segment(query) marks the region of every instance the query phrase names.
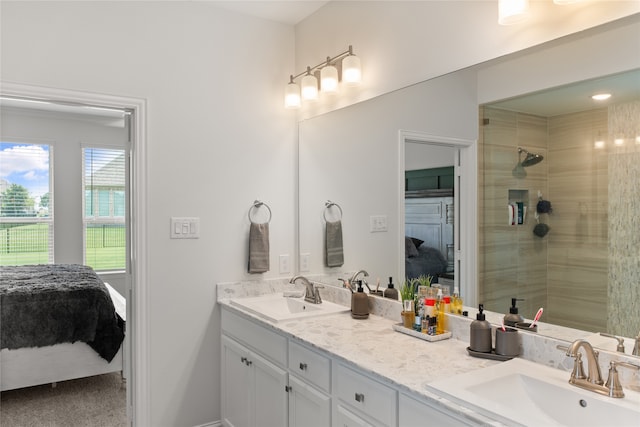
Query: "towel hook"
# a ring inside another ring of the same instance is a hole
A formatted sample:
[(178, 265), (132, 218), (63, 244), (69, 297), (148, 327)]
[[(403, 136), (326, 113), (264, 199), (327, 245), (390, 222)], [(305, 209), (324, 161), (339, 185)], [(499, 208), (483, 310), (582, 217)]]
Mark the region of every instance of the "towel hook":
[(340, 217), (339, 220), (341, 220), (343, 215), (343, 212), (341, 208), (338, 204), (333, 202), (329, 200), (328, 199), (326, 203), (325, 201), (325, 209), (323, 212), (323, 217), (326, 223), (328, 221), (326, 215), (327, 211), (332, 207), (337, 207), (340, 213)]
[(270, 207), (265, 203), (259, 200), (255, 200), (250, 208), (248, 212), (248, 217), (250, 222), (254, 224), (254, 222), (251, 215), (253, 209), (258, 209), (263, 206), (268, 210), (269, 216), (266, 222), (266, 223), (270, 223), (272, 215), (272, 213)]

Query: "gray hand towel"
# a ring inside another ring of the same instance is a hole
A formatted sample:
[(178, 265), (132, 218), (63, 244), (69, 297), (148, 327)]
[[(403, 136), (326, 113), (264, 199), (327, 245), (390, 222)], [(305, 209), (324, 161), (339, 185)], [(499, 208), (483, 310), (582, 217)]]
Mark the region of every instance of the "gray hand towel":
[(259, 224), (255, 223), (251, 223), (249, 241), (249, 273), (261, 273), (269, 271), (269, 223), (263, 223)]
[(326, 262), (328, 267), (337, 267), (342, 266), (344, 262), (343, 249), (342, 227), (341, 220), (334, 222), (326, 222), (326, 239), (325, 243), (326, 251)]

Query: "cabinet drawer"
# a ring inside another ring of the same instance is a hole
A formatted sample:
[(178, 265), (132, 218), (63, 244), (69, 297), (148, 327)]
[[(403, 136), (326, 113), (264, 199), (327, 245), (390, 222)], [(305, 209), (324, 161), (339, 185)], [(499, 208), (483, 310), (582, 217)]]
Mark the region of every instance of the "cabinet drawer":
[(286, 338), (254, 322), (244, 318), (223, 308), (222, 313), (222, 328), (225, 334), (232, 336), (241, 341), (272, 361), (282, 367), (286, 367), (287, 346), (287, 342)]
[(303, 346), (292, 341), (289, 342), (289, 362), (288, 366), (290, 371), (299, 377), (304, 379), (324, 391), (330, 392), (330, 368), (331, 364), (330, 359)]
[(366, 415), (387, 426), (392, 426), (396, 425), (396, 419), (397, 399), (395, 390), (376, 381), (339, 363), (335, 369), (334, 384), (334, 394), (353, 408), (358, 409), (361, 413)]

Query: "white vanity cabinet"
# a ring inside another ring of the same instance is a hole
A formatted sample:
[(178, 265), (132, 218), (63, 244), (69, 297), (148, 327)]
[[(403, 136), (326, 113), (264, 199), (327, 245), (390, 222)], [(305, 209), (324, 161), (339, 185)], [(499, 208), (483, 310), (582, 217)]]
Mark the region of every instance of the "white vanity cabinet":
[(418, 427), (428, 425), (446, 426), (481, 425), (461, 415), (449, 412), (435, 401), (410, 395), (396, 385), (367, 372), (331, 353), (308, 345), (297, 338), (264, 326), (259, 320), (252, 320), (224, 307), (222, 311), (222, 370), (221, 393), (222, 425), (229, 427)]
[(330, 426), (331, 414), (331, 397), (325, 393), (321, 392), (292, 375), (289, 375), (289, 427), (326, 427)]
[(329, 427), (331, 422), (331, 401), (330, 392), (331, 360), (324, 355), (289, 339), (288, 356), (289, 380), (289, 427)]
[(444, 427), (475, 426), (471, 421), (443, 412), (435, 407), (421, 400), (417, 400), (400, 392), (399, 397), (398, 413), (399, 417), (399, 426), (404, 427), (417, 427), (429, 425)]
[(340, 363), (337, 363), (334, 370), (334, 383), (333, 394), (337, 397), (334, 410), (336, 421), (333, 426), (339, 427), (355, 425), (360, 426), (372, 425), (387, 426), (397, 426), (397, 393), (395, 389), (381, 383), (359, 372)]
[(287, 412), (288, 396), (286, 390), (288, 383), (288, 376), (285, 369), (286, 351), (286, 338), (223, 309), (222, 364), (221, 397), (223, 425), (230, 427), (281, 427), (287, 425)]

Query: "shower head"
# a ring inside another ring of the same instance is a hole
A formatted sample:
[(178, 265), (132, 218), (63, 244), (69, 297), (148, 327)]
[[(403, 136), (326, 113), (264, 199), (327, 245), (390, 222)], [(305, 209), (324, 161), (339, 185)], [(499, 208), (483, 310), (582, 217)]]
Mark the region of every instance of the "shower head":
[(528, 151), (520, 147), (518, 147), (518, 151), (519, 155), (520, 153), (524, 152), (526, 155), (525, 159), (520, 163), (524, 167), (528, 167), (536, 164), (542, 161), (543, 160), (543, 156), (539, 154), (535, 154)]

